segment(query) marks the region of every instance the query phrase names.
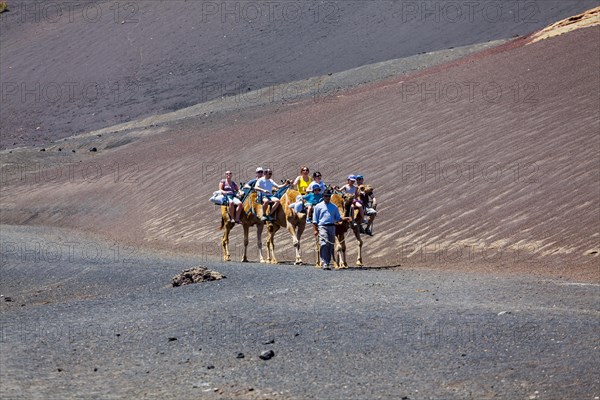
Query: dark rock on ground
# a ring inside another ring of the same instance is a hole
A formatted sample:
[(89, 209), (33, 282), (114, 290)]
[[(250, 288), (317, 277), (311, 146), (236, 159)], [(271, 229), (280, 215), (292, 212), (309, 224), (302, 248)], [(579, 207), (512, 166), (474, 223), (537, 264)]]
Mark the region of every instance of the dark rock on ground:
[(188, 269), (177, 275), (172, 278), (172, 283), (173, 287), (181, 286), (183, 285), (201, 282), (209, 281), (218, 280), (226, 278), (225, 276), (216, 271), (212, 271), (205, 267), (193, 267), (195, 268)]

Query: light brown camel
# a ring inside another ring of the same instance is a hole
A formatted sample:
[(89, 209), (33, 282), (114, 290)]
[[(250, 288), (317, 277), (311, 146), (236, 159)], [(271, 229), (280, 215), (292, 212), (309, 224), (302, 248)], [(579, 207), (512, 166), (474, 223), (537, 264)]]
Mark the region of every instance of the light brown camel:
[(288, 189), (280, 200), (280, 205), (276, 211), (274, 220), (267, 222), (267, 262), (275, 264), (278, 262), (275, 256), (274, 243), (274, 236), (280, 227), (285, 227), (292, 236), (293, 245), (295, 249), (295, 265), (300, 265), (303, 263), (301, 257), (300, 240), (306, 225), (306, 213), (296, 213), (289, 205), (295, 202), (297, 197), (301, 193), (292, 189)]
[[(256, 191), (251, 191), (249, 195), (244, 199), (243, 206), (244, 211), (241, 216), (241, 220), (244, 232), (244, 249), (241, 261), (248, 262), (247, 253), (247, 249), (249, 242), (249, 228), (255, 225), (257, 229), (257, 244), (260, 263), (265, 262), (262, 251), (262, 233), (264, 225), (260, 218), (262, 215), (262, 205), (256, 202)], [(223, 261), (231, 261), (229, 250), (229, 235), (232, 229), (235, 225), (230, 219), (228, 211), (228, 206), (221, 206), (221, 222), (220, 229), (225, 228), (222, 239)]]
[[(358, 266), (363, 266), (362, 255), (362, 248), (363, 242), (360, 235), (359, 225), (357, 225), (352, 229), (350, 225), (350, 221), (344, 219), (341, 223), (336, 225), (335, 230), (335, 247), (334, 268), (339, 269), (348, 268), (348, 265), (346, 261), (346, 236), (349, 231), (353, 232), (358, 242), (358, 252), (356, 264)], [(335, 204), (338, 208), (339, 212), (342, 217), (348, 216), (354, 196), (345, 194), (336, 190), (331, 198), (331, 203)], [(316, 241), (316, 268), (322, 267), (319, 256), (319, 240), (317, 236)]]

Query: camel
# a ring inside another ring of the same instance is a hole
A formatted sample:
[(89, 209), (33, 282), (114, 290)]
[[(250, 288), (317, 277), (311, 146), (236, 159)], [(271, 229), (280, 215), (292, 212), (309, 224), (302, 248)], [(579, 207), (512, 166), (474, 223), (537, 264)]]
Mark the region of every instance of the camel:
[[(257, 242), (259, 258), (261, 264), (265, 262), (262, 251), (262, 243), (261, 241), (264, 224), (259, 217), (262, 215), (262, 206), (256, 200), (257, 195), (255, 191), (251, 191), (244, 201), (243, 206), (244, 211), (241, 216), (241, 220), (244, 232), (244, 250), (241, 262), (248, 262), (247, 253), (247, 249), (249, 241), (249, 228), (254, 225), (257, 227)], [(225, 228), (222, 239), (223, 261), (231, 261), (231, 257), (229, 251), (229, 236), (231, 229), (236, 225), (230, 219), (228, 210), (228, 206), (221, 206), (221, 222), (220, 229)]]
[(301, 193), (292, 189), (288, 189), (280, 200), (280, 205), (276, 211), (274, 221), (267, 221), (267, 261), (273, 264), (277, 263), (274, 248), (274, 236), (280, 227), (285, 227), (292, 236), (293, 245), (295, 249), (295, 265), (301, 265), (303, 262), (301, 258), (300, 241), (301, 237), (306, 225), (306, 213), (297, 213), (288, 206), (296, 201), (296, 197)]
[[(358, 252), (356, 264), (358, 266), (363, 266), (362, 255), (362, 249), (363, 241), (360, 235), (359, 225), (357, 225), (352, 229), (350, 225), (350, 221), (344, 220), (336, 226), (336, 230), (335, 234), (336, 238), (335, 248), (334, 267), (336, 269), (344, 269), (349, 267), (346, 261), (346, 245), (345, 238), (348, 231), (352, 231), (354, 234), (358, 242)], [(347, 216), (354, 196), (345, 194), (336, 190), (331, 198), (331, 202), (337, 206), (341, 216)], [(319, 255), (319, 240), (317, 236), (316, 241), (316, 257), (317, 257), (315, 265), (318, 269), (321, 265)]]

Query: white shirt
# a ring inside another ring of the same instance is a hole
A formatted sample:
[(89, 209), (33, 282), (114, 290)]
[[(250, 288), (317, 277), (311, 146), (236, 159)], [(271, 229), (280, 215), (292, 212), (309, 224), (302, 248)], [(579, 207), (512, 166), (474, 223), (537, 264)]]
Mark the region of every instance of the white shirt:
[(276, 182), (271, 179), (269, 179), (265, 177), (260, 177), (257, 181), (255, 186), (265, 190), (268, 191), (268, 194), (272, 194), (273, 187), (277, 186), (276, 185)]
[(357, 189), (356, 185), (351, 186), (347, 184), (340, 189), (343, 191), (343, 192), (348, 194), (355, 195), (356, 193), (356, 189)]

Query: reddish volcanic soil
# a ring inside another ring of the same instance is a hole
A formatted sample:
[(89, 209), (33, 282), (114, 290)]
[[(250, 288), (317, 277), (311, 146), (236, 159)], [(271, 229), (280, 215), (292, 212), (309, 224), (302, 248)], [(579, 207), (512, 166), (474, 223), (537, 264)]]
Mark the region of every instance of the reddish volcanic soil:
[[(412, 76), (403, 76), (344, 92), (326, 102), (309, 99), (290, 104), (281, 102), (223, 114), (189, 118), (180, 122), (136, 131), (132, 137), (122, 133), (71, 139), (42, 151), (24, 150), (3, 153), (2, 223), (62, 227), (96, 233), (119, 242), (183, 252), (219, 257), (219, 211), (207, 201), (226, 169), (234, 170), (234, 180), (248, 180), (257, 165), (274, 168), (275, 179), (294, 177), (302, 164), (322, 171), (326, 183), (341, 184), (349, 173), (362, 173), (375, 189), (380, 208), (374, 236), (364, 238), (364, 258), (367, 266), (401, 265), (492, 270), (496, 272), (525, 273), (598, 281), (599, 223), (599, 64), (600, 28), (594, 26), (524, 46), (521, 42)], [(292, 260), (291, 243), (287, 232), (279, 232), (276, 240), (281, 260)], [(239, 257), (242, 231), (238, 226), (231, 238), (235, 257)], [(308, 233), (302, 240), (306, 261), (313, 257)], [(251, 232), (251, 260), (256, 260), (254, 232)], [(350, 261), (355, 256), (356, 242), (349, 238)], [(86, 151), (94, 145), (98, 152)]]

